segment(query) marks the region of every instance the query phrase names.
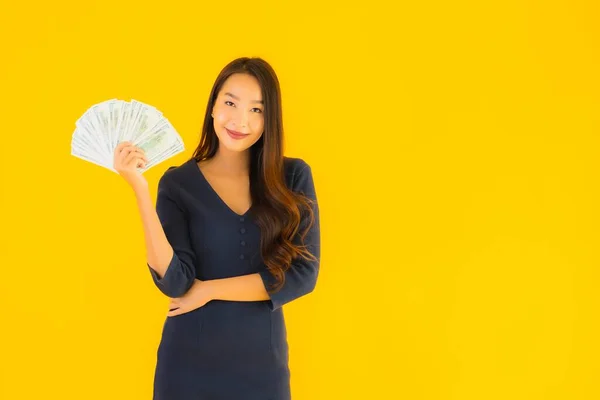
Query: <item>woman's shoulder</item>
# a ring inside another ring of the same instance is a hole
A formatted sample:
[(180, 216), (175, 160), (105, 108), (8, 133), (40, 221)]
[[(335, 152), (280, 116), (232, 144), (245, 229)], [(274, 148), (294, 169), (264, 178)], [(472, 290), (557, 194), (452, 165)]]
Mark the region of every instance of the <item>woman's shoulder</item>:
[(290, 188), (296, 189), (299, 185), (308, 180), (312, 181), (312, 173), (309, 165), (304, 159), (296, 157), (284, 157), (284, 164), (286, 183)]
[(284, 167), (286, 174), (295, 175), (305, 169), (309, 165), (304, 159), (296, 157), (292, 157), (284, 156)]
[(167, 167), (162, 174), (160, 178), (159, 185), (163, 184), (172, 185), (177, 185), (179, 186), (185, 184), (186, 179), (188, 181), (193, 168), (197, 168), (196, 162), (194, 158), (191, 158), (178, 165), (171, 165)]

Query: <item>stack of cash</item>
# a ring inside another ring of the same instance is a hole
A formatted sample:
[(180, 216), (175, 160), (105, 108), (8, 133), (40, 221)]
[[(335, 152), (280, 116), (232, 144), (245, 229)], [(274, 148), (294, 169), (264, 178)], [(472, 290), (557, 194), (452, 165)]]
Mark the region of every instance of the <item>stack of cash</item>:
[(71, 155), (108, 169), (116, 173), (114, 166), (114, 150), (120, 142), (126, 141), (143, 150), (148, 160), (144, 168), (137, 167), (141, 173), (169, 158), (185, 150), (183, 140), (168, 120), (156, 108), (133, 99), (129, 102), (115, 99), (111, 99), (92, 106), (76, 121), (71, 143)]

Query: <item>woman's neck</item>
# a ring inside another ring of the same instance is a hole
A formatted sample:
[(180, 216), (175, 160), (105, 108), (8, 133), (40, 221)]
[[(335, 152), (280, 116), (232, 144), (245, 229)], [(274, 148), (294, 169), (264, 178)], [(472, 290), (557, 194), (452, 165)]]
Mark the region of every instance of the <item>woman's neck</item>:
[(240, 177), (239, 176), (249, 176), (250, 160), (250, 152), (247, 150), (240, 152), (225, 150), (223, 150), (221, 145), (214, 157), (209, 160), (199, 163), (208, 166), (208, 170), (219, 175)]

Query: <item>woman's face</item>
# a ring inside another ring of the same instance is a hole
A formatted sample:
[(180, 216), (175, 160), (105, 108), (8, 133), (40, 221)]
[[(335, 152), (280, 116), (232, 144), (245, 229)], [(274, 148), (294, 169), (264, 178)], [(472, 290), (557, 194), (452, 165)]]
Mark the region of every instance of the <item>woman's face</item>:
[[(251, 147), (262, 136), (264, 128), (264, 108), (261, 90), (258, 80), (252, 75), (237, 73), (232, 75), (226, 80), (217, 96), (213, 109), (213, 125), (221, 145), (232, 151), (243, 151)], [(231, 131), (245, 135), (240, 138), (231, 137)]]

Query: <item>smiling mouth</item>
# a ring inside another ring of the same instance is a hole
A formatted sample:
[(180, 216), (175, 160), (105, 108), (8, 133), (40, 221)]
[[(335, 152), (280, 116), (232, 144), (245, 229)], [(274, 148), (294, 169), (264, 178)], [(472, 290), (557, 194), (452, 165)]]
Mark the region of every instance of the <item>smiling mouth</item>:
[(226, 130), (229, 134), (230, 135), (236, 138), (241, 138), (249, 135), (250, 134), (245, 134), (238, 132), (230, 130), (226, 128), (225, 128)]

